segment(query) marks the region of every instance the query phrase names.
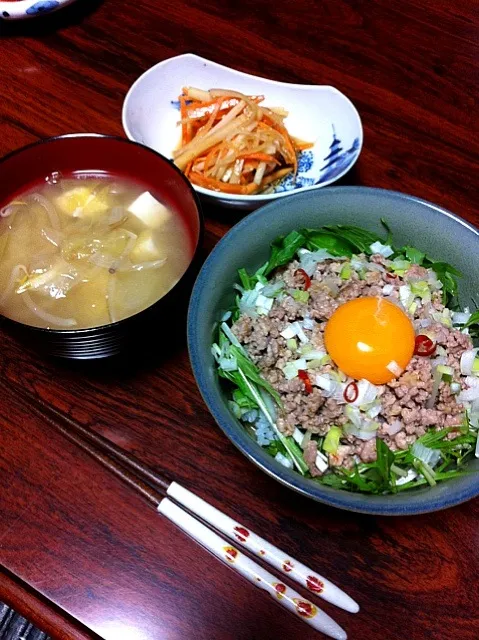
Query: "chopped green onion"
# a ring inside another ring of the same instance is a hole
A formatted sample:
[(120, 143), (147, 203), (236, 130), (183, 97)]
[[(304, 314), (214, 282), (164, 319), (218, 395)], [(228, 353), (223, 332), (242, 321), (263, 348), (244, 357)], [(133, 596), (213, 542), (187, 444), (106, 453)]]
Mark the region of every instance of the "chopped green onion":
[(309, 292), (304, 290), (294, 289), (292, 292), (293, 298), (298, 302), (307, 303), (309, 299)]
[(294, 352), (295, 351), (297, 350), (297, 343), (296, 339), (292, 338), (289, 338), (286, 343), (289, 350)]
[(423, 476), (431, 487), (436, 485), (436, 480), (434, 471), (427, 463), (420, 461), (414, 461), (414, 465), (417, 469)]
[(340, 278), (344, 280), (346, 280), (350, 278), (352, 273), (351, 263), (347, 262), (343, 264), (343, 265), (340, 272)]
[(306, 361), (303, 357), (294, 361), (288, 362), (282, 369), (283, 372), (287, 380), (290, 380), (298, 376), (298, 370), (304, 370), (308, 367)]
[(231, 329), (226, 323), (227, 322), (222, 322), (221, 325), (221, 329), (223, 332), (233, 345), (240, 349), (243, 353), (246, 353), (243, 347), (239, 341), (233, 333)]
[(410, 285), (412, 293), (416, 296), (418, 296), (422, 297), (426, 295), (430, 294), (430, 289), (428, 283), (425, 281), (420, 281), (416, 282), (412, 282)]
[(323, 443), (323, 450), (334, 455), (337, 451), (339, 446), (340, 438), (342, 434), (342, 430), (336, 426), (332, 426), (328, 432)]
[(452, 367), (444, 365), (438, 365), (437, 368), (438, 373), (440, 373), (442, 377), (442, 380), (447, 382), (451, 382), (453, 378), (454, 371)]
[(309, 344), (304, 344), (300, 346), (299, 352), (301, 355), (305, 355), (313, 351), (313, 345), (308, 343)]
[(307, 361), (307, 368), (310, 369), (314, 369), (323, 366), (323, 360), (322, 358), (320, 359), (315, 359)]
[(402, 276), (408, 270), (411, 265), (411, 264), (408, 260), (395, 259), (391, 264), (391, 268), (398, 276), (400, 271)]
[(408, 472), (402, 469), (394, 464), (392, 464), (390, 468), (395, 474), (401, 477), (407, 477), (408, 473)]

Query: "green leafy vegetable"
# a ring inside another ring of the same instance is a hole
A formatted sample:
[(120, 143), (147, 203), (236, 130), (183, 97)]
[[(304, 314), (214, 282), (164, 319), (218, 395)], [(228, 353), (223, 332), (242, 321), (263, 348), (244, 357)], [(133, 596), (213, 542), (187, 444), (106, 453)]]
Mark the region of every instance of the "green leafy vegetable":
[(285, 456), (288, 457), (288, 452), (280, 440), (275, 440), (268, 445), (267, 444), (266, 451), (273, 457), (274, 457), (279, 453), (280, 453)]
[(323, 228), (331, 233), (339, 236), (344, 240), (345, 240), (357, 251), (370, 255), (371, 251), (370, 247), (372, 243), (379, 242), (384, 243), (384, 239), (377, 234), (355, 226), (347, 225), (337, 225), (333, 226), (326, 226)]
[(479, 324), (479, 310), (476, 310), (475, 312), (471, 314), (471, 316), (467, 322), (463, 325), (463, 328), (467, 328), (473, 326), (471, 325)]
[[(299, 471), (304, 475), (309, 470), (303, 458), (302, 451), (292, 437), (286, 437), (278, 430), (267, 407), (260, 390), (264, 389), (275, 401), (280, 408), (281, 400), (279, 395), (273, 387), (261, 376), (258, 368), (249, 358), (229, 327), (223, 322), (219, 331), (218, 344), (213, 344), (213, 349), (218, 362), (218, 372), (219, 376), (227, 379), (237, 387), (233, 393), (233, 402), (236, 402), (236, 407), (241, 410), (241, 404), (250, 408), (259, 408), (263, 413), (272, 427), (285, 450)], [(236, 362), (236, 368), (232, 370), (221, 365), (227, 358), (234, 358)]]
[(393, 242), (393, 236), (392, 231), (388, 222), (385, 218), (381, 218), (380, 221), (383, 226), (387, 232), (387, 236), (385, 241), (385, 245), (392, 246)]
[(251, 394), (250, 390), (246, 384), (245, 386), (243, 379), (238, 371), (226, 371), (219, 367), (218, 368), (218, 375), (223, 378), (228, 380), (236, 386), (243, 396), (247, 398), (251, 405), (251, 408), (257, 408), (258, 406), (255, 397)]
[(423, 264), (426, 268), (431, 268), (436, 274), (443, 285), (443, 304), (451, 307), (455, 306), (454, 299), (457, 295), (457, 278), (462, 276), (461, 272), (460, 272), (449, 264), (444, 262), (433, 262), (426, 258)]
[(471, 316), (469, 320), (465, 324), (463, 328), (469, 328), (469, 333), (474, 344), (478, 347), (479, 341), (479, 310), (476, 310)]
[(376, 464), (378, 472), (386, 488), (390, 485), (391, 479), (391, 466), (394, 462), (394, 454), (382, 439), (376, 437), (376, 445), (377, 457)]
[(271, 254), (269, 259), (262, 271), (262, 275), (267, 276), (275, 269), (288, 263), (293, 259), (298, 249), (305, 245), (306, 238), (302, 233), (297, 231), (293, 231), (286, 236), (279, 238), (272, 243), (271, 250)]
[(352, 256), (355, 248), (346, 240), (341, 237), (337, 232), (327, 231), (323, 229), (318, 231), (310, 230), (305, 230), (306, 242), (305, 247), (312, 251), (323, 249), (327, 250), (333, 256)]
[(245, 290), (250, 290), (254, 288), (255, 284), (252, 280), (254, 280), (254, 278), (252, 279), (248, 274), (245, 268), (242, 268), (238, 270), (238, 274), (240, 278), (241, 282), (242, 285)]
[(332, 473), (327, 474), (316, 479), (319, 482), (333, 487), (374, 494), (379, 494), (396, 491), (395, 482), (392, 468), (394, 461), (394, 453), (389, 449), (384, 441), (378, 438), (376, 440), (377, 457), (376, 462), (356, 464), (353, 470), (348, 470), (344, 468), (337, 468), (331, 469)]
[(406, 246), (401, 249), (401, 252), (405, 254), (405, 256), (411, 263), (421, 265), (425, 257), (425, 253), (424, 253), (414, 247)]
[(251, 410), (257, 408), (257, 403), (251, 398), (247, 395), (239, 388), (238, 388), (233, 391), (233, 399), (239, 407), (243, 410)]

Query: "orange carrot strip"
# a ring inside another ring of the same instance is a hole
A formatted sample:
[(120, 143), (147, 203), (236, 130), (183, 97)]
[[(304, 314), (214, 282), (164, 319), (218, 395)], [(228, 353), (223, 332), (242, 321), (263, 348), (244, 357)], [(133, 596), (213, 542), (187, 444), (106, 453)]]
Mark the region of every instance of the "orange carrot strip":
[[(211, 114), (218, 102), (220, 103), (220, 111), (227, 110), (236, 105), (240, 101), (239, 98), (233, 97), (229, 98), (223, 96), (207, 102), (202, 102), (196, 101), (189, 103), (186, 107), (188, 114), (196, 113), (195, 119), (200, 119), (206, 117)], [(258, 103), (264, 100), (264, 96), (250, 96), (250, 98), (253, 102)]]
[(280, 165), (280, 163), (273, 155), (259, 152), (254, 153), (244, 153), (237, 156), (238, 159), (257, 160), (275, 164)]
[(258, 186), (256, 184), (252, 183), (246, 185), (223, 183), (222, 181), (211, 178), (209, 178), (195, 172), (191, 172), (189, 178), (191, 182), (199, 186), (216, 191), (221, 192), (235, 194), (248, 195), (254, 193), (258, 190)]
[(220, 150), (221, 146), (222, 146), (220, 142), (219, 144), (213, 146), (209, 151), (206, 156), (204, 166), (204, 173), (212, 166), (215, 164), (215, 157)]
[(182, 143), (181, 141), (182, 146), (188, 142), (187, 136), (186, 109), (185, 99), (184, 95), (179, 95), (180, 108), (180, 112), (182, 123)]
[(221, 105), (221, 101), (217, 101), (217, 102), (213, 109), (209, 118), (204, 126), (199, 129), (196, 133), (196, 135), (206, 135), (213, 125), (215, 121), (220, 110)]
[(290, 173), (291, 173), (292, 169), (293, 168), (289, 167), (287, 168), (281, 169), (273, 173), (272, 173), (265, 177), (263, 179), (260, 186), (268, 185), (269, 184), (284, 177)]
[(266, 114), (264, 114), (264, 118), (267, 122), (271, 123), (272, 128), (281, 133), (285, 140), (286, 147), (291, 157), (291, 162), (293, 165), (293, 171), (296, 176), (297, 170), (297, 158), (296, 153), (293, 146), (293, 143), (287, 130), (285, 127)]
[(298, 151), (302, 151), (310, 149), (314, 147), (314, 143), (302, 142), (294, 142), (294, 146)]
[(193, 161), (191, 161), (187, 166), (184, 172), (187, 177), (188, 175), (191, 170), (192, 164), (193, 166)]
[(290, 136), (290, 138), (295, 148), (300, 151), (308, 149), (314, 147), (314, 143), (312, 142), (305, 141), (294, 136)]

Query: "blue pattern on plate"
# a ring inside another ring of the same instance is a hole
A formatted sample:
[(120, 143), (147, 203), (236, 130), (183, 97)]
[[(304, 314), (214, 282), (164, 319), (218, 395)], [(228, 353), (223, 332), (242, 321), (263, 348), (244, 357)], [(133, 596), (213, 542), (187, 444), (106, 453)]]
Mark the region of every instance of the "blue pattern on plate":
[(317, 183), (317, 172), (314, 171), (315, 158), (313, 152), (309, 149), (298, 154), (298, 168), (295, 180), (291, 174), (287, 176), (274, 188), (274, 193), (278, 193), (295, 190), (300, 188), (312, 186)]
[(317, 184), (334, 179), (352, 164), (359, 152), (359, 139), (355, 138), (350, 148), (344, 151), (340, 140), (337, 136), (333, 125), (333, 140), (329, 148), (329, 153), (324, 159), (325, 164), (321, 168), (321, 175)]
[[(179, 111), (180, 109), (180, 104), (179, 100), (171, 100), (170, 102), (173, 107), (177, 110)], [(185, 104), (188, 105), (192, 103), (192, 100), (186, 100)]]
[(300, 153), (298, 157), (298, 173), (303, 174), (308, 172), (312, 169), (314, 161), (313, 155), (312, 151), (308, 150)]
[(296, 179), (291, 176), (287, 176), (274, 190), (275, 193), (290, 191), (321, 184), (328, 181), (335, 179), (352, 165), (359, 154), (360, 146), (359, 138), (355, 138), (350, 148), (344, 151), (342, 141), (337, 137), (334, 125), (333, 126), (333, 135), (328, 154), (323, 158), (321, 166), (318, 166), (318, 159), (315, 155), (312, 150), (303, 151), (298, 156), (298, 169)]
[(26, 10), (26, 14), (30, 15), (40, 13), (45, 13), (57, 8), (60, 4), (59, 0), (44, 0), (37, 2)]

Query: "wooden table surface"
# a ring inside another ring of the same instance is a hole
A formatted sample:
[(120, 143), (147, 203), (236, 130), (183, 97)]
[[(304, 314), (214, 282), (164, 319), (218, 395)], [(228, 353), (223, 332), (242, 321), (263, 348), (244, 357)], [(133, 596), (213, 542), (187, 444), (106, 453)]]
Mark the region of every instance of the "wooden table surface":
[[(1, 335), (0, 383), (0, 596), (59, 638), (88, 638), (95, 633), (107, 640), (269, 640), (319, 637), (145, 506), (141, 499), (49, 426), (32, 409), (48, 403), (81, 424), (101, 433), (157, 470), (161, 470), (280, 544), (345, 588), (363, 607), (357, 617), (325, 606), (356, 640), (388, 639), (476, 640), (479, 636), (477, 588), (479, 569), (479, 505), (477, 500), (440, 513), (408, 518), (376, 518), (346, 513), (308, 501), (277, 484), (245, 459), (214, 424), (193, 382), (184, 336), (165, 355), (155, 343), (147, 357), (112, 365), (107, 362), (80, 365), (39, 359), (6, 335)], [(366, 143), (356, 168), (341, 182), (397, 189), (435, 202), (477, 223), (479, 7), (478, 0), (363, 0), (227, 1), (83, 0), (53, 15), (25, 23), (0, 24), (0, 155), (41, 138), (68, 132), (100, 132), (123, 135), (120, 117), (123, 98), (130, 84), (152, 64), (179, 53), (193, 52), (244, 71), (284, 81), (333, 85), (350, 97), (362, 114)], [(207, 251), (230, 228), (239, 215), (205, 208)]]

